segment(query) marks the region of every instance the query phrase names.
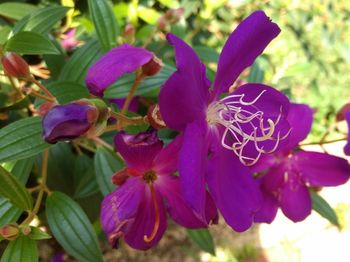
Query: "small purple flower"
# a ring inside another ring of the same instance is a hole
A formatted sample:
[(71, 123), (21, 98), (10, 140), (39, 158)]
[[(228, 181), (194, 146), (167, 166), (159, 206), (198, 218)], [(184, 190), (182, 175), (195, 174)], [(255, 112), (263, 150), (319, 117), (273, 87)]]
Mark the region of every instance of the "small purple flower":
[[(161, 65), (155, 62), (158, 60), (153, 53), (143, 48), (131, 46), (132, 45), (124, 44), (112, 49), (98, 60), (89, 70), (87, 74), (86, 81), (87, 86), (91, 94), (102, 97), (105, 90), (112, 84), (117, 81), (118, 78), (127, 73), (131, 73), (143, 66), (148, 76), (150, 72), (156, 74), (159, 70)], [(155, 65), (157, 65), (158, 70), (154, 70)]]
[(63, 40), (61, 42), (62, 47), (66, 50), (69, 51), (73, 49), (78, 46), (79, 42), (76, 38), (75, 36), (76, 30), (77, 29), (73, 28), (67, 31), (63, 37)]
[(207, 227), (210, 221), (216, 222), (217, 214), (216, 208), (208, 192), (207, 195), (206, 217), (204, 220), (197, 216), (187, 204), (180, 194), (180, 189), (179, 178), (172, 175), (177, 170), (178, 152), (181, 146), (182, 136), (179, 136), (175, 139), (167, 146), (163, 148), (163, 144), (158, 138), (155, 131), (149, 131), (134, 135), (128, 135), (123, 132), (118, 133), (115, 138), (115, 146), (126, 162), (127, 167), (114, 175), (113, 182), (121, 186), (118, 189), (106, 196), (102, 203), (101, 212), (101, 220), (102, 228), (108, 236), (109, 242), (113, 247), (117, 247), (119, 238), (124, 237), (125, 241), (132, 247), (136, 249), (146, 250), (157, 244), (166, 230), (167, 225), (166, 210), (174, 221), (187, 228), (202, 228)]
[(63, 105), (58, 105), (54, 107), (44, 116), (43, 121), (43, 136), (46, 142), (53, 144), (59, 141), (69, 140), (77, 138), (83, 135), (92, 127), (93, 123), (90, 119), (89, 114), (93, 114), (96, 110), (93, 106), (85, 104), (84, 105), (75, 103)]
[[(162, 87), (159, 99), (160, 112), (167, 126), (183, 133), (184, 139), (179, 158), (179, 171), (184, 197), (198, 214), (204, 217), (205, 213), (205, 194), (206, 182), (216, 203), (227, 223), (236, 231), (244, 231), (252, 225), (254, 213), (259, 209), (261, 198), (260, 192), (249, 169), (243, 165), (252, 165), (257, 162), (261, 154), (273, 152), (278, 146), (280, 140), (287, 136), (290, 128), (286, 118), (288, 112), (289, 102), (286, 96), (271, 87), (262, 84), (252, 83), (242, 85), (225, 97), (220, 100), (221, 94), (227, 92), (242, 71), (253, 63), (256, 57), (260, 55), (269, 42), (279, 34), (280, 30), (262, 11), (257, 11), (244, 20), (233, 32), (228, 39), (219, 57), (218, 68), (213, 87), (210, 91), (210, 81), (206, 78), (205, 67), (196, 54), (185, 42), (171, 34), (166, 35), (169, 43), (175, 47), (177, 70)], [(208, 162), (208, 151), (210, 155)]]
[(278, 207), (280, 207), (285, 216), (295, 222), (303, 221), (311, 212), (312, 206), (309, 187), (314, 187), (337, 186), (343, 184), (349, 179), (350, 173), (350, 167), (347, 160), (324, 153), (304, 151), (302, 150), (295, 152), (292, 151), (310, 132), (312, 121), (312, 109), (306, 105), (300, 104), (292, 104), (289, 111), (288, 120), (292, 127), (289, 139), (289, 143), (281, 150), (273, 155), (265, 155), (253, 169), (256, 171), (265, 171), (259, 181), (263, 196), (263, 205), (261, 209), (255, 216), (255, 222), (262, 222), (271, 223), (275, 218)]

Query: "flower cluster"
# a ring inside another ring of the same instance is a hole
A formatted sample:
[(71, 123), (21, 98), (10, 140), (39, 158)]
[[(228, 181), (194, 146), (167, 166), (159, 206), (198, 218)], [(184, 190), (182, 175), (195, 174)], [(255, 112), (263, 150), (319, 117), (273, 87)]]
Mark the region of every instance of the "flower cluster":
[[(310, 132), (313, 117), (311, 108), (306, 105), (291, 103), (284, 94), (270, 86), (259, 83), (248, 83), (235, 87), (240, 74), (253, 63), (271, 41), (280, 33), (280, 28), (261, 11), (256, 11), (238, 25), (226, 42), (219, 57), (215, 79), (212, 84), (206, 76), (206, 68), (192, 48), (180, 38), (169, 33), (166, 38), (175, 51), (176, 71), (162, 84), (157, 105), (151, 105), (147, 116), (129, 117), (126, 112), (137, 111), (138, 101), (134, 96), (136, 88), (145, 78), (155, 76), (162, 68), (163, 64), (153, 53), (143, 48), (125, 44), (113, 48), (88, 69), (86, 84), (91, 94), (100, 98), (79, 100), (65, 105), (54, 105), (43, 118), (43, 137), (49, 144), (83, 137), (95, 139), (105, 131), (117, 131), (114, 137), (114, 147), (127, 165), (121, 170), (115, 170), (112, 180), (117, 188), (105, 197), (101, 206), (101, 225), (111, 245), (117, 248), (119, 239), (123, 238), (133, 248), (146, 250), (158, 243), (167, 228), (167, 213), (178, 224), (187, 228), (205, 228), (217, 222), (219, 211), (228, 225), (234, 230), (240, 232), (247, 230), (256, 222), (273, 222), (279, 206), (288, 218), (295, 222), (304, 220), (311, 212), (310, 191), (320, 187), (342, 185), (350, 178), (350, 168), (347, 160), (324, 153), (303, 151), (298, 145)], [(111, 103), (117, 103), (121, 110), (116, 112), (106, 106), (101, 99), (108, 88), (122, 76), (131, 73), (137, 74), (128, 96), (122, 100), (111, 99)], [(165, 146), (158, 136), (156, 128), (170, 128), (177, 135)], [(142, 123), (151, 125), (147, 131), (129, 135), (123, 127)], [(350, 123), (350, 113), (345, 117)]]

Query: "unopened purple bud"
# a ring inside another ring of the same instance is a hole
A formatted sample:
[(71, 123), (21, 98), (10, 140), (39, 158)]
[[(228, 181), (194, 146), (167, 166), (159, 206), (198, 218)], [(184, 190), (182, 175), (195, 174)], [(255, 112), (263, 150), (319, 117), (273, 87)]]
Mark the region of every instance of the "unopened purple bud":
[(1, 59), (1, 62), (3, 66), (4, 71), (6, 75), (18, 78), (22, 78), (26, 79), (30, 77), (30, 71), (29, 66), (25, 60), (22, 57), (15, 53), (11, 52), (8, 52), (10, 53), (6, 53)]
[(54, 107), (44, 116), (42, 124), (43, 124), (43, 136), (46, 142), (53, 144), (59, 141), (71, 140), (79, 137), (85, 134), (93, 125), (96, 118), (97, 112), (97, 108), (91, 105), (74, 102), (69, 104), (63, 105), (58, 105)]

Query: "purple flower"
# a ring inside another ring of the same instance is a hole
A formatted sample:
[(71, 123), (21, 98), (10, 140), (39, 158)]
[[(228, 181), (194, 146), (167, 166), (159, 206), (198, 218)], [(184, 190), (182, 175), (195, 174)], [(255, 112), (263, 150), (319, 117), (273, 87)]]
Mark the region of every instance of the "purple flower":
[[(350, 130), (350, 103), (347, 103), (341, 108), (337, 114), (336, 119), (337, 121), (341, 121), (346, 120), (349, 131)], [(347, 143), (344, 148), (344, 152), (346, 155), (350, 155), (350, 131), (349, 132), (348, 130), (348, 134)]]
[(98, 60), (89, 70), (87, 74), (86, 81), (87, 86), (91, 94), (101, 97), (106, 89), (112, 84), (117, 81), (118, 78), (127, 73), (131, 73), (141, 67), (147, 76), (155, 74), (160, 70), (161, 62), (155, 57), (153, 53), (143, 48), (131, 46), (132, 45), (124, 44), (112, 49)]
[(79, 42), (75, 37), (76, 30), (77, 29), (73, 28), (67, 31), (63, 37), (63, 40), (61, 42), (62, 47), (66, 50), (69, 51), (73, 49), (77, 46), (78, 46)]
[(166, 210), (174, 221), (187, 228), (200, 228), (207, 227), (211, 220), (215, 222), (217, 215), (216, 208), (208, 192), (207, 195), (206, 217), (204, 220), (197, 216), (185, 202), (180, 193), (180, 189), (179, 178), (171, 175), (177, 170), (178, 154), (182, 140), (182, 136), (179, 136), (175, 139), (167, 146), (163, 148), (163, 144), (157, 137), (155, 131), (149, 131), (135, 135), (128, 135), (123, 132), (121, 132), (115, 136), (115, 146), (126, 162), (127, 167), (114, 175), (113, 182), (121, 186), (109, 195), (103, 200), (101, 211), (101, 220), (102, 228), (108, 236), (108, 240), (113, 247), (117, 247), (119, 238), (124, 237), (125, 241), (132, 247), (136, 249), (146, 250), (157, 244), (166, 230), (167, 225)]
[(292, 104), (289, 111), (288, 120), (292, 127), (288, 145), (274, 155), (265, 155), (253, 169), (256, 171), (266, 171), (259, 181), (263, 195), (263, 205), (261, 209), (255, 216), (255, 222), (262, 222), (271, 223), (275, 218), (278, 207), (280, 207), (285, 216), (295, 222), (303, 221), (311, 212), (312, 206), (309, 187), (337, 186), (343, 184), (349, 179), (350, 173), (350, 168), (347, 161), (344, 159), (323, 153), (305, 151), (301, 150), (296, 152), (291, 151), (297, 146), (299, 142), (306, 138), (311, 129), (312, 119), (312, 109), (306, 105), (300, 104)]
[[(257, 162), (261, 154), (272, 152), (277, 148), (279, 143), (289, 132), (289, 125), (286, 118), (288, 112), (289, 102), (286, 96), (272, 88), (262, 84), (253, 83), (242, 85), (224, 98), (220, 99), (222, 93), (227, 92), (242, 71), (253, 63), (256, 57), (260, 55), (269, 42), (279, 34), (280, 30), (262, 11), (257, 11), (244, 20), (233, 32), (228, 39), (219, 57), (218, 69), (213, 87), (210, 91), (210, 81), (206, 78), (205, 67), (191, 48), (182, 40), (171, 34), (166, 35), (168, 40), (175, 48), (177, 70), (162, 87), (159, 100), (160, 111), (163, 118), (168, 127), (184, 133), (183, 143), (179, 158), (179, 170), (184, 197), (195, 211), (201, 216), (205, 217), (205, 194), (206, 182), (220, 211), (228, 224), (236, 231), (244, 231), (252, 225), (254, 213), (259, 209), (261, 201), (261, 195), (249, 169), (245, 165), (252, 165)], [(208, 151), (210, 154), (208, 162)]]

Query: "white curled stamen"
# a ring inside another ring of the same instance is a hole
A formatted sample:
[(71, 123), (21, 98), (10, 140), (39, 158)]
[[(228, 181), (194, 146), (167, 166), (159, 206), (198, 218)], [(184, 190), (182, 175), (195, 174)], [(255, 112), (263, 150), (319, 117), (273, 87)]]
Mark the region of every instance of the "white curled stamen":
[[(272, 153), (277, 149), (279, 142), (287, 137), (290, 131), (281, 137), (280, 132), (275, 132), (277, 124), (280, 122), (282, 115), (282, 107), (275, 121), (269, 118), (266, 119), (263, 112), (255, 105), (267, 90), (263, 90), (253, 101), (244, 101), (244, 94), (232, 95), (226, 97), (219, 101), (215, 101), (209, 105), (207, 113), (207, 120), (209, 125), (215, 125), (219, 124), (226, 128), (225, 129), (221, 141), (223, 147), (234, 152), (242, 163), (247, 166), (254, 165), (259, 159), (261, 154)], [(246, 148), (248, 144), (252, 144), (255, 148), (257, 153), (254, 157), (245, 155), (244, 149)], [(272, 148), (265, 149), (261, 142), (265, 142), (266, 141), (272, 141)]]

